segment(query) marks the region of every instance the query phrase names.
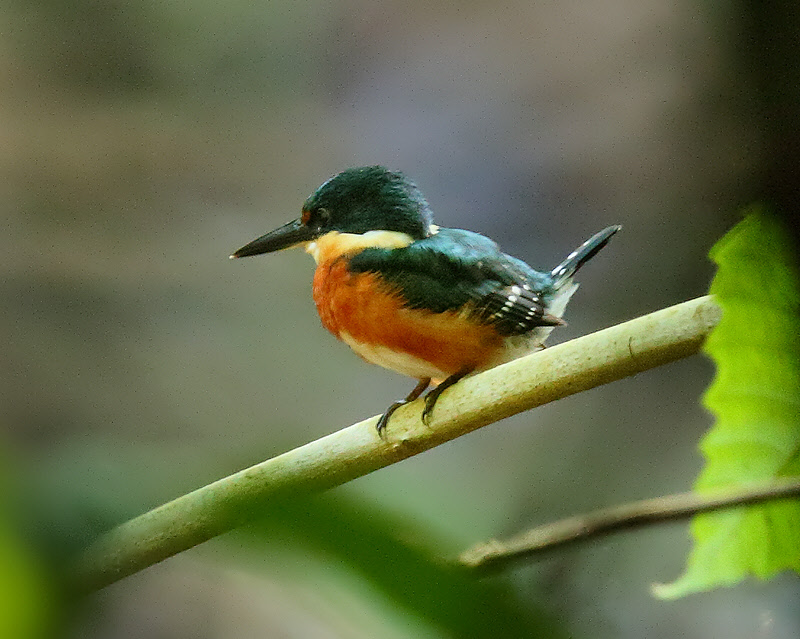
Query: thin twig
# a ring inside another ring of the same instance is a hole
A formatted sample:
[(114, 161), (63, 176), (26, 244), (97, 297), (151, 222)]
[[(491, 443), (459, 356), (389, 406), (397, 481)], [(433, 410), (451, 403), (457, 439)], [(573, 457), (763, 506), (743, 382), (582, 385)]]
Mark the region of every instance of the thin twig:
[(376, 416), (205, 486), (135, 518), (106, 533), (77, 558), (68, 577), (75, 587), (85, 591), (98, 589), (243, 524), (276, 499), (331, 488), (431, 448), (513, 414), (692, 355), (698, 351), (706, 335), (719, 320), (720, 310), (709, 296), (686, 302), (535, 353), (462, 381), (446, 391), (437, 404), (430, 427), (420, 421), (422, 401), (413, 402), (394, 413), (383, 440), (376, 434)]
[(575, 543), (593, 539), (623, 530), (652, 524), (689, 518), (695, 514), (770, 500), (800, 496), (800, 478), (792, 478), (787, 480), (700, 495), (692, 492), (677, 494), (634, 502), (571, 517), (534, 528), (504, 541), (491, 540), (474, 546), (460, 554), (459, 563), (469, 568), (485, 570), (500, 568), (512, 562), (535, 558), (543, 553)]

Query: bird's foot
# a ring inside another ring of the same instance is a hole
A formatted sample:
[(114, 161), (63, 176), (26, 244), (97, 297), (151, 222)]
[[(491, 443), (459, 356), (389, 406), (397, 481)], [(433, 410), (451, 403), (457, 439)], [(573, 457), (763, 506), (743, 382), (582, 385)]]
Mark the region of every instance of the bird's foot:
[(406, 404), (407, 400), (398, 400), (391, 404), (378, 420), (376, 427), (378, 433), (381, 438), (383, 436), (383, 432), (387, 425), (390, 417), (398, 408)]
[(432, 414), (434, 407), (442, 393), (448, 388), (456, 383), (469, 374), (472, 370), (464, 370), (456, 373), (447, 378), (428, 393), (425, 397), (425, 407), (422, 414), (422, 420), (425, 425), (429, 426), (432, 418)]
[(421, 417), (423, 424), (429, 427), (431, 422), (433, 409), (441, 393), (442, 392), (435, 392), (439, 390), (440, 385), (428, 393), (425, 398), (425, 406)]
[(387, 425), (390, 417), (398, 408), (419, 398), (423, 392), (427, 389), (430, 384), (430, 378), (422, 378), (419, 382), (406, 398), (393, 402), (379, 419), (376, 426), (377, 431), (380, 437), (383, 437), (383, 432)]

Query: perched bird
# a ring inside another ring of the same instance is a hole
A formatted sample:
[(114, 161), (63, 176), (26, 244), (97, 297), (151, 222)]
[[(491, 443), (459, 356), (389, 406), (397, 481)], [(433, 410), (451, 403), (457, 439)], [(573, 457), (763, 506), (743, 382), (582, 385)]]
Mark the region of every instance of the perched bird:
[(301, 217), (237, 249), (232, 258), (256, 255), (302, 245), (317, 263), (313, 281), (313, 297), (323, 325), (367, 361), (420, 380), (408, 397), (392, 404), (377, 422), (378, 433), (385, 428), (392, 413), (400, 406), (418, 398), (432, 383), (438, 384), (426, 395), (423, 419), (427, 424), (437, 399), (444, 390), (470, 373), (485, 370), (540, 348), (553, 327), (563, 324), (562, 313), (578, 285), (571, 280), (576, 271), (600, 250), (621, 227), (611, 225), (590, 238), (550, 272), (538, 272), (520, 260), (502, 253), (495, 242), (474, 232), (434, 226), (430, 206), (416, 185), (401, 173), (377, 166), (347, 169), (325, 182), (304, 202)]

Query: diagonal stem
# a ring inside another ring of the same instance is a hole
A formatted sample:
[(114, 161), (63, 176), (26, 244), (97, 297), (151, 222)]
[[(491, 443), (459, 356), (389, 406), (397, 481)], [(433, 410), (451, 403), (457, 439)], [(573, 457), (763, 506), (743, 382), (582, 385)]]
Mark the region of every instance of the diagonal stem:
[(331, 488), (434, 447), (510, 415), (695, 354), (722, 313), (708, 295), (552, 347), (459, 382), (443, 394), (429, 428), (421, 423), (422, 400), (397, 409), (382, 440), (375, 428), (377, 417), (370, 418), (198, 489), (139, 516), (107, 532), (75, 560), (67, 579), (80, 591), (96, 590), (243, 524), (270, 503), (278, 499)]
[(543, 553), (575, 543), (600, 537), (627, 529), (688, 518), (695, 514), (783, 498), (800, 496), (800, 478), (796, 477), (779, 481), (704, 494), (688, 492), (633, 502), (567, 518), (531, 529), (504, 541), (492, 540), (478, 544), (463, 552), (458, 563), (469, 568), (485, 570), (496, 569), (522, 559), (534, 559)]

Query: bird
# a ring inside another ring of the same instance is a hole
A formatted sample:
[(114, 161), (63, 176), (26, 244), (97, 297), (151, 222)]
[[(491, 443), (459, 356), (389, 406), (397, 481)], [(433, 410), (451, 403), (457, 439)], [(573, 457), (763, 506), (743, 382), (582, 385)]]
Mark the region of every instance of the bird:
[(435, 226), (431, 207), (416, 184), (403, 173), (380, 166), (350, 167), (327, 180), (304, 201), (300, 217), (246, 244), (231, 255), (232, 260), (301, 246), (315, 259), (312, 294), (322, 325), (364, 360), (418, 380), (416, 387), (403, 399), (393, 402), (377, 421), (377, 431), (381, 437), (395, 409), (417, 399), (434, 383), (434, 387), (425, 395), (422, 421), (429, 425), (436, 402), (443, 392), (463, 378), (544, 348), (545, 339), (553, 328), (565, 324), (562, 318), (567, 303), (579, 285), (572, 280), (578, 269), (603, 248), (622, 226), (610, 225), (588, 239), (549, 272), (539, 272), (523, 261), (502, 252), (492, 239), (471, 231)]

